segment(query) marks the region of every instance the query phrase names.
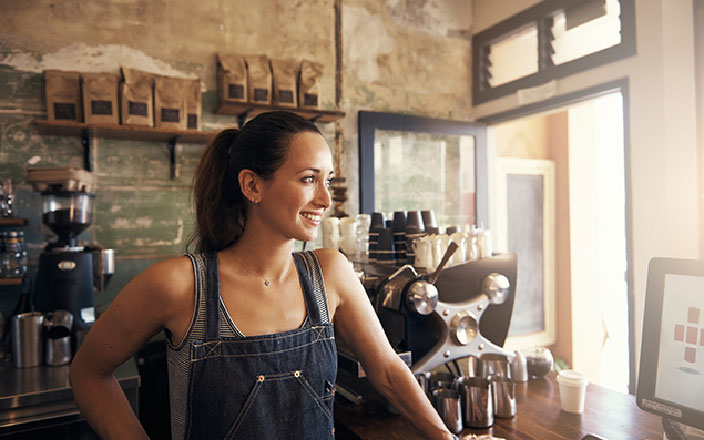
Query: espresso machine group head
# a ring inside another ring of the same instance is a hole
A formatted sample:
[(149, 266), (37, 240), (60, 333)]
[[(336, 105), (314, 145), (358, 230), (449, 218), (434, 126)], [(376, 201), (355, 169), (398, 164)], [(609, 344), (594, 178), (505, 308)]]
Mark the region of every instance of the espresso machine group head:
[[(397, 351), (411, 351), (411, 370), (417, 375), (431, 371), (447, 362), (473, 355), (478, 357), (486, 353), (504, 354), (510, 359), (514, 356), (502, 349), (508, 332), (513, 305), (516, 280), (516, 254), (505, 254), (457, 265), (443, 270), (443, 262), (434, 273), (419, 275), (412, 265), (404, 265), (380, 282), (376, 289), (376, 311), (390, 341)], [(446, 257), (454, 251), (451, 243)]]

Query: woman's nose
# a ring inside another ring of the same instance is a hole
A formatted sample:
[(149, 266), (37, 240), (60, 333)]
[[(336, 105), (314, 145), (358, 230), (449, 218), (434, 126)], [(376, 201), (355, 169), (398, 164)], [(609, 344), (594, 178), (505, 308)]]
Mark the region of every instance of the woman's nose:
[(326, 184), (321, 184), (318, 188), (315, 201), (320, 205), (327, 209), (331, 206), (331, 196), (328, 188)]

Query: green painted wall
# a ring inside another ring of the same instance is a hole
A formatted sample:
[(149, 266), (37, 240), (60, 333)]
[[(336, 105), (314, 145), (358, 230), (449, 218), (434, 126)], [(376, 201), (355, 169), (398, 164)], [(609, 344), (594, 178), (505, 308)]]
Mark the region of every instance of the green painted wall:
[[(33, 119), (46, 119), (42, 70), (47, 69), (118, 72), (121, 65), (182, 77), (200, 78), (203, 90), (203, 130), (214, 131), (236, 124), (233, 117), (215, 115), (215, 53), (263, 53), (272, 58), (312, 59), (326, 65), (322, 83), (323, 107), (335, 109), (336, 24), (334, 0), (284, 0), (195, 2), (184, 0), (169, 1), (111, 0), (101, 2), (33, 0), (29, 1), (0, 0), (0, 129), (0, 182), (12, 178), (16, 193), (18, 215), (31, 219), (26, 231), (33, 271), (50, 231), (40, 224), (40, 197), (24, 182), (27, 168), (51, 166), (83, 167), (82, 150), (79, 138), (39, 135), (30, 124)], [(347, 213), (357, 214), (357, 111), (364, 109), (468, 120), (470, 109), (470, 5), (464, 0), (424, 0), (342, 0), (342, 80), (340, 109), (348, 115), (341, 123), (320, 125), (333, 151), (336, 129), (343, 133), (341, 169), (349, 184)], [(179, 144), (177, 159), (182, 174), (172, 182), (169, 176), (169, 152), (165, 143), (93, 139), (93, 167), (97, 179), (95, 223), (80, 238), (117, 249), (116, 273), (107, 291), (95, 297), (98, 309), (105, 307), (132, 277), (157, 260), (182, 253), (193, 222), (189, 204), (190, 182), (203, 145)], [(5, 315), (17, 299), (16, 289), (0, 290), (0, 309)]]

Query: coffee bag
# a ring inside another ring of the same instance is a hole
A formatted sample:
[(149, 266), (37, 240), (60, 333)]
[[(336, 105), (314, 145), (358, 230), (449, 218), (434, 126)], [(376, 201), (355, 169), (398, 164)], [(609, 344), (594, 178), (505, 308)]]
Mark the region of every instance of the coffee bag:
[(271, 104), (272, 100), (272, 84), (271, 69), (266, 55), (248, 55), (244, 57), (247, 64), (248, 77), (247, 81), (248, 87), (249, 102), (265, 104)]
[(296, 85), (297, 81), (298, 67), (296, 62), (292, 60), (271, 60), (272, 73), (273, 79), (273, 104), (286, 107), (297, 107), (297, 101)]
[(53, 70), (44, 70), (47, 108), (49, 120), (62, 120), (82, 122), (82, 112), (80, 82), (80, 76), (79, 72), (72, 72)]
[(201, 82), (197, 79), (192, 80), (186, 80), (185, 88), (186, 100), (186, 121), (187, 129), (200, 130), (201, 128), (202, 105)]
[(299, 108), (318, 109), (321, 103), (319, 94), (320, 92), (320, 83), (323, 71), (323, 64), (306, 60), (303, 60), (300, 65), (299, 84)]
[(154, 74), (133, 69), (126, 68), (122, 68), (123, 80), (121, 84), (120, 100), (121, 106), (121, 118), (122, 124), (128, 125), (154, 126), (153, 107), (153, 90)]
[(218, 88), (220, 102), (247, 102), (247, 69), (245, 61), (243, 57), (238, 55), (217, 54), (217, 64), (216, 73)]
[(171, 130), (186, 130), (186, 85), (188, 80), (177, 78), (159, 76), (154, 79), (154, 103), (155, 125), (156, 128)]
[(118, 93), (119, 81), (118, 76), (111, 73), (99, 73), (87, 72), (81, 74), (84, 118), (86, 123), (107, 124), (119, 124), (120, 120), (118, 106)]

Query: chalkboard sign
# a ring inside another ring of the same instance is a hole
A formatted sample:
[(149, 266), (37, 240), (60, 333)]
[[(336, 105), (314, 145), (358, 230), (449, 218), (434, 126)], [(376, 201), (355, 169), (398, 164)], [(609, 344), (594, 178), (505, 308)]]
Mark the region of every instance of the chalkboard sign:
[(516, 294), (513, 313), (506, 346), (513, 349), (535, 345), (549, 345), (555, 342), (555, 313), (554, 248), (554, 164), (550, 161), (501, 158), (498, 161), (498, 170), (496, 206), (497, 218), (496, 237), (497, 251), (518, 253), (518, 264)]

